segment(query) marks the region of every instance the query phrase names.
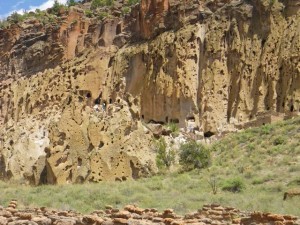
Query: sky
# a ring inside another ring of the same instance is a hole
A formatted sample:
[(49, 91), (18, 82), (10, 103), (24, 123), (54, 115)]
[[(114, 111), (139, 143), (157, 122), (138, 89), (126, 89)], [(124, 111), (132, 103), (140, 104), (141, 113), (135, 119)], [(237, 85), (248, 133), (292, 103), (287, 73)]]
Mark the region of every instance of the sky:
[[(12, 13), (15, 12), (21, 13), (25, 10), (30, 11), (34, 11), (35, 9), (39, 9), (44, 10), (53, 6), (54, 2), (54, 0), (0, 0), (0, 19), (4, 19)], [(64, 4), (68, 1), (66, 0), (59, 0), (57, 1)]]

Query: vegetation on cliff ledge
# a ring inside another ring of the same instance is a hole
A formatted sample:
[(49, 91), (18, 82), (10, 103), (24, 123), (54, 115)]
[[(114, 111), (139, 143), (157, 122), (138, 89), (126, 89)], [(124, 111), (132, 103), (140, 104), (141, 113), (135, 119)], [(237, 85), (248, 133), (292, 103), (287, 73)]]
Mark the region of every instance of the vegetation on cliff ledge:
[[(0, 29), (7, 28), (13, 24), (16, 24), (24, 21), (27, 19), (34, 18), (38, 20), (44, 24), (46, 24), (55, 20), (54, 16), (58, 16), (58, 18), (68, 11), (69, 8), (76, 5), (80, 7), (83, 1), (77, 0), (68, 0), (66, 4), (62, 4), (55, 0), (54, 5), (50, 8), (44, 11), (37, 9), (34, 11), (25, 11), (22, 13), (14, 12), (7, 18), (3, 20), (0, 20)], [(116, 2), (113, 0), (92, 0), (90, 5), (90, 9), (85, 9), (85, 16), (90, 18), (95, 17), (101, 20), (109, 16), (112, 16), (108, 10), (107, 12), (107, 7), (112, 8)], [(140, 0), (128, 0), (123, 3), (122, 7), (122, 11), (121, 15), (129, 14), (132, 6), (140, 2)]]

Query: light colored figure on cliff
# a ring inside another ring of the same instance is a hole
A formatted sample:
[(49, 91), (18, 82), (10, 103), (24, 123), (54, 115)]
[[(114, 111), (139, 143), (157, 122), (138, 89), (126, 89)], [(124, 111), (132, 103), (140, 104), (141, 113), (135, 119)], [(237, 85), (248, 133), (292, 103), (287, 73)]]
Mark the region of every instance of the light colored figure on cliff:
[(102, 105), (102, 110), (105, 111), (106, 111), (106, 103), (104, 101)]
[(99, 104), (95, 104), (93, 108), (96, 112), (99, 112)]

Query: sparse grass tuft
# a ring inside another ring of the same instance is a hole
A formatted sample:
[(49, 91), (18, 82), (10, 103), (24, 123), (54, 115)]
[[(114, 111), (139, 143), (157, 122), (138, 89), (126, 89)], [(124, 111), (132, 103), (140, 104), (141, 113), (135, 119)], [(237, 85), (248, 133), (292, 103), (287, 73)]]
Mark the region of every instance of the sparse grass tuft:
[(179, 132), (179, 128), (177, 123), (171, 122), (167, 124), (167, 126), (170, 130), (171, 132), (176, 134), (177, 133)]

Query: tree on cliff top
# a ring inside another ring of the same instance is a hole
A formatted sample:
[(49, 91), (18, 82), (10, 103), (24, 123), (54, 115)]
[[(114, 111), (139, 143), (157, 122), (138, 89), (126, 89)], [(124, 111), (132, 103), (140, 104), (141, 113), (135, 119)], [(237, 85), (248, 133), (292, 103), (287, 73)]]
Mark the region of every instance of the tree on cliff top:
[(59, 0), (55, 0), (54, 3), (54, 4), (51, 9), (52, 13), (57, 15), (58, 13), (59, 15), (60, 10), (65, 6), (61, 4), (57, 1)]
[(69, 7), (74, 6), (76, 5), (76, 1), (74, 0), (68, 0), (67, 3), (68, 8)]

